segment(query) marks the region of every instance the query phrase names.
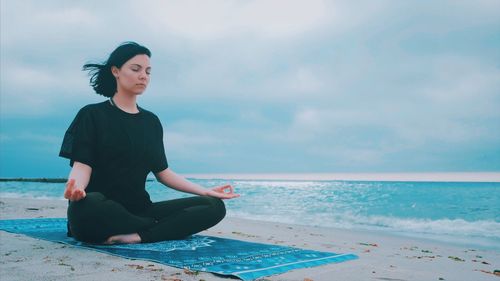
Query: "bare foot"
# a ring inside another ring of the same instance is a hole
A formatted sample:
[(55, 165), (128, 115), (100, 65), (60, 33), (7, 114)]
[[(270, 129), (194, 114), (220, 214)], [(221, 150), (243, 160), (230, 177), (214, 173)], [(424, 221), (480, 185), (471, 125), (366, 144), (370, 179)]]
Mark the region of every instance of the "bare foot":
[(132, 233), (134, 234), (127, 234), (115, 235), (108, 238), (103, 244), (110, 244), (108, 245), (115, 244), (130, 244), (141, 243), (141, 237), (136, 233)]

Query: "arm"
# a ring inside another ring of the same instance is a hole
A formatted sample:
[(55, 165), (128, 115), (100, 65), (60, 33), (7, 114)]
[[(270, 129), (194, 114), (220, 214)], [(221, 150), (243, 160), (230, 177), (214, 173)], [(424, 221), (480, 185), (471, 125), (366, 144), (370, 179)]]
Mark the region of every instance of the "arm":
[(73, 165), (72, 169), (68, 177), (68, 181), (66, 184), (66, 189), (64, 193), (64, 197), (72, 201), (78, 201), (82, 199), (86, 196), (85, 190), (87, 187), (90, 180), (92, 169), (89, 165), (84, 164), (80, 162), (75, 161)]
[[(204, 196), (209, 196), (218, 198), (223, 199), (229, 199), (239, 197), (239, 195), (234, 193), (232, 185), (227, 185), (216, 187), (211, 189), (207, 189), (199, 185), (192, 182), (177, 174), (173, 171), (168, 168), (160, 172), (154, 174), (157, 180), (166, 186), (184, 192)], [(225, 190), (230, 190), (226, 193)]]

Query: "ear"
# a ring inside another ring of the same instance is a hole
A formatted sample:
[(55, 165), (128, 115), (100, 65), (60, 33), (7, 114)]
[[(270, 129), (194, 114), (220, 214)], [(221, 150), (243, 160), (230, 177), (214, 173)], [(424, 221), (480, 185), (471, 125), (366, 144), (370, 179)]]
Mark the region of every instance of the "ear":
[(111, 69), (111, 71), (114, 77), (117, 78), (119, 77), (119, 71), (120, 71), (116, 66), (112, 66)]

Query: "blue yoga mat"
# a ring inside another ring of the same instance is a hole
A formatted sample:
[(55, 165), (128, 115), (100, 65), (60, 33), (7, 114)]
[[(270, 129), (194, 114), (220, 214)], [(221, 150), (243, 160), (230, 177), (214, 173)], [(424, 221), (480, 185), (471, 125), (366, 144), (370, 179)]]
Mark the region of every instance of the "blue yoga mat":
[(160, 263), (179, 268), (186, 268), (190, 270), (211, 272), (216, 274), (234, 276), (244, 280), (252, 280), (262, 277), (282, 273), (294, 269), (317, 266), (330, 263), (336, 263), (356, 259), (357, 255), (349, 254), (340, 254), (300, 249), (291, 247), (254, 243), (230, 239), (199, 235), (195, 235), (183, 240), (166, 241), (154, 243), (107, 245), (99, 245), (80, 242), (66, 236), (66, 218), (43, 218), (41, 219), (30, 219), (0, 220), (0, 229), (9, 232), (23, 234), (36, 238), (56, 242), (68, 244), (131, 259), (147, 260)]

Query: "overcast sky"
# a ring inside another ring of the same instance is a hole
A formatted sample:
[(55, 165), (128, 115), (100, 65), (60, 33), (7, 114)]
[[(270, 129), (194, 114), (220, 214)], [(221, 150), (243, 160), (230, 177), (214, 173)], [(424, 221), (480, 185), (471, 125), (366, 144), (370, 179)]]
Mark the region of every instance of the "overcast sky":
[(1, 0), (0, 60), (0, 177), (65, 177), (69, 171), (68, 161), (57, 156), (65, 130), (81, 106), (105, 100), (88, 86), (88, 75), (80, 70), (84, 63), (102, 61), (123, 41), (136, 41), (152, 50), (152, 76), (150, 86), (139, 100), (139, 105), (158, 114), (164, 127), (166, 154), (171, 168), (182, 173), (440, 172), (447, 171), (500, 171), (500, 1), (289, 1), (261, 0), (223, 1), (41, 1)]

